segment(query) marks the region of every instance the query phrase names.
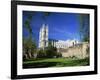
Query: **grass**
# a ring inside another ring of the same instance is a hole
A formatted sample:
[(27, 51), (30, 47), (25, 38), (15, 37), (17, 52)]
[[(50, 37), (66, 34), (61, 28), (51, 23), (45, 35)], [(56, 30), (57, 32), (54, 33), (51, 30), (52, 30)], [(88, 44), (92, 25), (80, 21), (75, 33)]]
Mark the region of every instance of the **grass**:
[(38, 68), (51, 67), (61, 67), (74, 66), (84, 66), (89, 65), (89, 59), (88, 58), (84, 59), (68, 58), (52, 58), (48, 59), (29, 59), (23, 62), (23, 68)]

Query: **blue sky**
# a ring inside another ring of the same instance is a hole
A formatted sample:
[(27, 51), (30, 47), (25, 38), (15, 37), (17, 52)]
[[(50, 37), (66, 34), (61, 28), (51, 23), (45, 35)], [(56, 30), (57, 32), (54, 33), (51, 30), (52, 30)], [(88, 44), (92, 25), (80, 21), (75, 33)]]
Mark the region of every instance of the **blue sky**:
[(43, 12), (35, 12), (27, 11), (23, 11), (23, 36), (26, 37), (30, 34), (28, 32), (24, 25), (25, 20), (26, 20), (29, 15), (32, 15), (32, 19), (30, 24), (32, 29), (33, 34), (33, 38), (37, 41), (38, 44), (39, 37), (39, 33), (40, 29), (44, 23), (48, 24), (49, 30), (49, 37), (50, 39), (63, 40), (73, 39), (80, 40), (79, 33), (79, 28), (80, 24), (78, 15), (80, 14), (70, 13), (61, 13), (51, 12), (51, 14), (47, 17), (45, 23), (44, 21), (42, 15), (43, 17)]

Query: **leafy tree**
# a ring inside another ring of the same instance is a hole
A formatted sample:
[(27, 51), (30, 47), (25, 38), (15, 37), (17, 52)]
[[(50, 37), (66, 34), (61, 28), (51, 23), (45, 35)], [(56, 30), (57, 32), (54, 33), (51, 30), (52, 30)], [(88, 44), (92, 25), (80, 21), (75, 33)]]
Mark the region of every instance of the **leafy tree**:
[[(27, 15), (27, 18), (24, 22), (24, 26), (27, 30), (29, 34), (28, 37), (29, 38), (23, 38), (23, 54), (24, 58), (31, 58), (32, 57), (34, 53), (36, 53), (37, 50), (35, 40), (33, 40), (33, 36), (31, 35), (33, 35), (32, 30), (31, 22), (33, 18), (32, 17), (36, 14), (34, 13)], [(44, 21), (46, 24), (47, 17), (51, 14), (48, 12), (43, 12), (43, 15), (41, 17)], [(36, 56), (40, 57), (44, 57), (45, 55), (45, 51), (41, 50), (40, 49), (37, 53), (39, 54)]]
[(57, 55), (57, 48), (49, 45), (46, 49), (45, 47), (46, 57), (51, 58), (52, 58)]
[(41, 50), (38, 50), (37, 54), (37, 58), (45, 58), (46, 57), (45, 52), (43, 49), (39, 49)]
[(31, 58), (36, 51), (36, 43), (34, 39), (33, 41), (33, 36), (31, 35), (33, 35), (32, 31), (32, 27), (31, 24), (32, 18), (34, 15), (34, 13), (27, 15), (27, 18), (24, 22), (24, 26), (27, 30), (29, 34), (28, 37), (29, 38), (23, 38), (23, 44), (24, 50), (23, 48), (24, 52), (24, 53), (27, 57), (25, 58)]
[(43, 49), (38, 50), (37, 57), (40, 58), (50, 58), (59, 57), (63, 56), (59, 53), (57, 53), (57, 48), (52, 46), (50, 46), (46, 47), (43, 51)]
[(28, 38), (23, 38), (23, 54), (24, 58), (29, 58), (33, 57), (33, 56), (36, 51), (36, 44), (34, 39), (33, 41), (30, 37)]
[(31, 24), (32, 16), (33, 15), (29, 15), (25, 21), (24, 24), (25, 28), (28, 30), (30, 37), (32, 34), (32, 28), (30, 24)]
[(59, 51), (56, 56), (58, 59), (58, 57), (62, 57), (62, 55)]
[(83, 41), (88, 41), (89, 43), (89, 15), (87, 14), (80, 14), (79, 17), (80, 25), (79, 29), (80, 35), (80, 40)]

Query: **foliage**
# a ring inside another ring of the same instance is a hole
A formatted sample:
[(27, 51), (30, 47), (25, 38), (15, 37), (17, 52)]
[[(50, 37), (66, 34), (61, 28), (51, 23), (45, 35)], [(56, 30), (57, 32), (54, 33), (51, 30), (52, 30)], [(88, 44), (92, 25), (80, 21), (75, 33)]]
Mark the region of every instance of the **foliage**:
[(61, 53), (59, 53), (57, 52), (57, 48), (52, 46), (49, 46), (44, 49), (39, 49), (37, 53), (37, 58), (53, 58), (56, 57), (54, 58), (58, 57), (62, 57)]
[(30, 23), (31, 25), (32, 15), (28, 15), (30, 16), (27, 16), (27, 18), (24, 23), (25, 28), (27, 29), (30, 35), (32, 35), (32, 29)]
[(43, 49), (39, 49), (41, 50), (38, 50), (37, 54), (37, 58), (45, 58), (45, 53)]
[(56, 56), (57, 58), (62, 57), (62, 55), (59, 51)]
[(34, 56), (33, 55), (36, 51), (36, 45), (35, 40), (34, 40), (30, 37), (28, 38), (23, 38), (23, 49), (24, 53), (22, 54), (27, 54), (27, 57), (30, 58), (32, 57), (30, 56)]
[(49, 46), (45, 49), (46, 57), (49, 58), (53, 58), (55, 55), (56, 57), (57, 51), (56, 47), (50, 46)]
[(80, 25), (79, 29), (80, 35), (80, 40), (83, 41), (88, 41), (89, 43), (89, 15), (87, 14), (80, 14), (79, 17)]
[[(33, 18), (34, 20), (33, 16), (36, 14), (34, 13), (30, 14), (28, 14), (26, 20), (24, 22), (24, 26), (27, 30), (29, 34), (28, 37), (29, 38), (23, 38), (23, 57), (26, 58), (31, 58), (32, 57), (35, 52), (36, 54), (36, 50), (38, 54), (37, 56), (40, 57), (44, 57), (45, 56), (46, 58), (45, 51), (42, 50), (37, 51), (36, 47), (36, 44), (34, 39), (33, 41), (33, 37), (32, 34), (33, 36), (32, 30), (32, 28), (31, 23)], [(43, 12), (43, 15), (41, 17), (45, 22), (47, 18), (50, 14), (49, 12)]]

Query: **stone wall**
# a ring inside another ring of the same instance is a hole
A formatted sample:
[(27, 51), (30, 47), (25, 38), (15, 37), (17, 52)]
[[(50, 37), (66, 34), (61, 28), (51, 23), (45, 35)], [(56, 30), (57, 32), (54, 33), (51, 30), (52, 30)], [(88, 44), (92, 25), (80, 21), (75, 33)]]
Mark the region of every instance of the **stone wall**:
[(70, 47), (66, 49), (65, 49), (62, 48), (58, 49), (58, 53), (59, 51), (62, 55), (62, 57), (71, 57), (84, 58), (89, 57), (89, 43), (87, 42), (83, 42), (83, 43), (75, 45), (75, 46)]

